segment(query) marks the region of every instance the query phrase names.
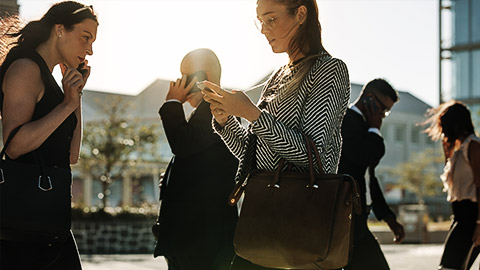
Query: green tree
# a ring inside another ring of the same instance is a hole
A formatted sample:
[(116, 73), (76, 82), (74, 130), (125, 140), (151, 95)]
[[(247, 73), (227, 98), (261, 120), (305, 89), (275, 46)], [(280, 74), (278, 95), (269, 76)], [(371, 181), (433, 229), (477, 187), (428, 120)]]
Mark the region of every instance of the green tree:
[(109, 187), (114, 181), (122, 178), (122, 173), (128, 168), (134, 167), (139, 163), (143, 161), (153, 161), (156, 159), (155, 146), (158, 136), (155, 132), (159, 129), (157, 124), (144, 124), (138, 119), (126, 117), (126, 112), (132, 106), (119, 96), (113, 96), (99, 104), (105, 116), (99, 120), (87, 122), (84, 127), (83, 133), (82, 148), (80, 156), (80, 161), (78, 166), (83, 174), (90, 175), (92, 179), (100, 181), (102, 188), (102, 192), (99, 197), (103, 200), (101, 208), (102, 212), (108, 205)]
[(398, 177), (398, 186), (415, 194), (420, 204), (423, 204), (425, 196), (432, 196), (441, 194), (442, 190), (442, 184), (439, 177), (442, 171), (443, 163), (443, 158), (441, 154), (432, 150), (434, 149), (428, 149), (422, 152), (415, 153), (408, 162), (401, 163), (391, 171), (393, 175)]

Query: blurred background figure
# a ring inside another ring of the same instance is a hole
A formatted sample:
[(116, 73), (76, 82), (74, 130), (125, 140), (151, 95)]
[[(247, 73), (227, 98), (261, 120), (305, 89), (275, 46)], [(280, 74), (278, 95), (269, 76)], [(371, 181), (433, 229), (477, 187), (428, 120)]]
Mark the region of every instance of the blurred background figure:
[[(396, 215), (386, 202), (375, 173), (375, 168), (385, 153), (385, 144), (380, 129), (384, 118), (389, 115), (390, 111), (399, 98), (397, 93), (388, 82), (382, 79), (374, 79), (365, 85), (357, 99), (347, 111), (342, 124), (342, 152), (338, 172), (351, 175), (359, 184), (363, 213), (356, 216), (354, 224), (354, 241), (351, 262), (343, 269), (360, 269), (383, 270), (390, 269), (378, 242), (367, 226), (367, 219), (372, 209), (378, 220), (384, 220), (394, 234), (396, 243), (400, 243), (405, 235), (403, 226), (397, 222)], [(369, 176), (365, 177), (367, 170)]]
[(461, 102), (453, 100), (429, 110), (427, 114), (429, 118), (423, 123), (429, 125), (425, 132), (435, 141), (442, 140), (445, 163), (444, 172), (441, 176), (444, 186), (444, 190), (448, 192), (447, 199), (451, 204), (454, 219), (446, 239), (443, 253), (440, 264), (439, 269), (469, 269), (480, 251), (480, 222), (479, 218), (480, 170), (480, 139), (475, 134), (470, 112), (466, 105)]

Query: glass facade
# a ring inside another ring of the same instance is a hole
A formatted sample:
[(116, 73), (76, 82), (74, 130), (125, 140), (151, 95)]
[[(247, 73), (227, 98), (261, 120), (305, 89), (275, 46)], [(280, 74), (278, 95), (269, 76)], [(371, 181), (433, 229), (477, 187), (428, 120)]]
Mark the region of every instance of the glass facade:
[(471, 18), (471, 22), (472, 30), (471, 29), (472, 35), (472, 42), (476, 43), (480, 43), (480, 1), (476, 0), (475, 0), (470, 4), (472, 5), (471, 10), (472, 10), (471, 14), (472, 14)]
[(454, 84), (453, 87), (452, 97), (456, 99), (466, 99), (470, 97), (470, 90), (469, 92), (470, 87), (469, 82), (470, 82), (469, 73), (470, 75), (469, 69), (470, 65), (469, 52), (455, 52), (452, 54), (453, 64), (453, 78), (452, 83)]
[(452, 71), (452, 89), (451, 98), (463, 100), (470, 104), (467, 100), (480, 98), (480, 64), (480, 0), (454, 0), (452, 3), (452, 20), (453, 25), (452, 30), (452, 62), (453, 66)]
[(473, 92), (472, 93), (473, 97), (480, 97), (480, 48), (476, 50), (472, 51), (472, 66), (472, 73), (471, 71), (472, 77), (472, 81), (471, 79), (472, 84), (472, 88)]
[(470, 26), (469, 21), (469, 4), (470, 0), (456, 0), (452, 2), (453, 17), (454, 23), (453, 44), (454, 46), (459, 45), (467, 44), (470, 40), (469, 39)]

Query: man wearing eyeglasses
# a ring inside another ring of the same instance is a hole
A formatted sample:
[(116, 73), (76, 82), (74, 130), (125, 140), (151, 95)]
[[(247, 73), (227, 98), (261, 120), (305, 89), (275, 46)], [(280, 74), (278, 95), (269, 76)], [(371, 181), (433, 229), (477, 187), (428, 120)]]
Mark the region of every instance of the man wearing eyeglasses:
[[(373, 169), (378, 165), (385, 152), (385, 145), (380, 129), (384, 118), (389, 115), (392, 107), (399, 99), (397, 93), (388, 82), (382, 79), (374, 79), (365, 85), (356, 101), (347, 111), (342, 124), (342, 136), (343, 140), (342, 151), (338, 172), (351, 175), (359, 184), (363, 211), (361, 215), (356, 215), (354, 223), (354, 244), (351, 261), (344, 269), (353, 270), (358, 269), (381, 270), (390, 269), (377, 241), (367, 226), (367, 219), (372, 209), (378, 220), (382, 220), (386, 222), (395, 236), (394, 241), (399, 244), (404, 238), (404, 230), (402, 225), (397, 222), (395, 214), (386, 202)], [(369, 177), (364, 177), (367, 172)]]

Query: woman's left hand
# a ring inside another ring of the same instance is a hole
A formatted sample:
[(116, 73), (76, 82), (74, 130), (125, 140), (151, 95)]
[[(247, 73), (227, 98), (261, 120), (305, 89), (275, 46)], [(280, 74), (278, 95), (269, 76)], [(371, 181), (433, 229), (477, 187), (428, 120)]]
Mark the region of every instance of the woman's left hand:
[(477, 223), (476, 226), (472, 240), (475, 246), (480, 246), (480, 224)]
[[(89, 78), (91, 70), (91, 66), (88, 65), (88, 60), (85, 59), (84, 63), (83, 61), (83, 65), (81, 68), (82, 70), (86, 70), (86, 72), (82, 73), (83, 84), (81, 88), (82, 89), (83, 89), (86, 83), (88, 78)], [(68, 68), (65, 64), (60, 64), (60, 67), (62, 75), (63, 76)]]
[(245, 93), (238, 91), (233, 90), (232, 92), (228, 91), (222, 89), (217, 85), (208, 81), (204, 81), (205, 86), (214, 91), (212, 92), (205, 89), (201, 91), (204, 95), (204, 99), (211, 104), (212, 111), (216, 111), (220, 112), (225, 115), (232, 115), (244, 118), (251, 122), (257, 120), (261, 113), (260, 109), (255, 105)]

